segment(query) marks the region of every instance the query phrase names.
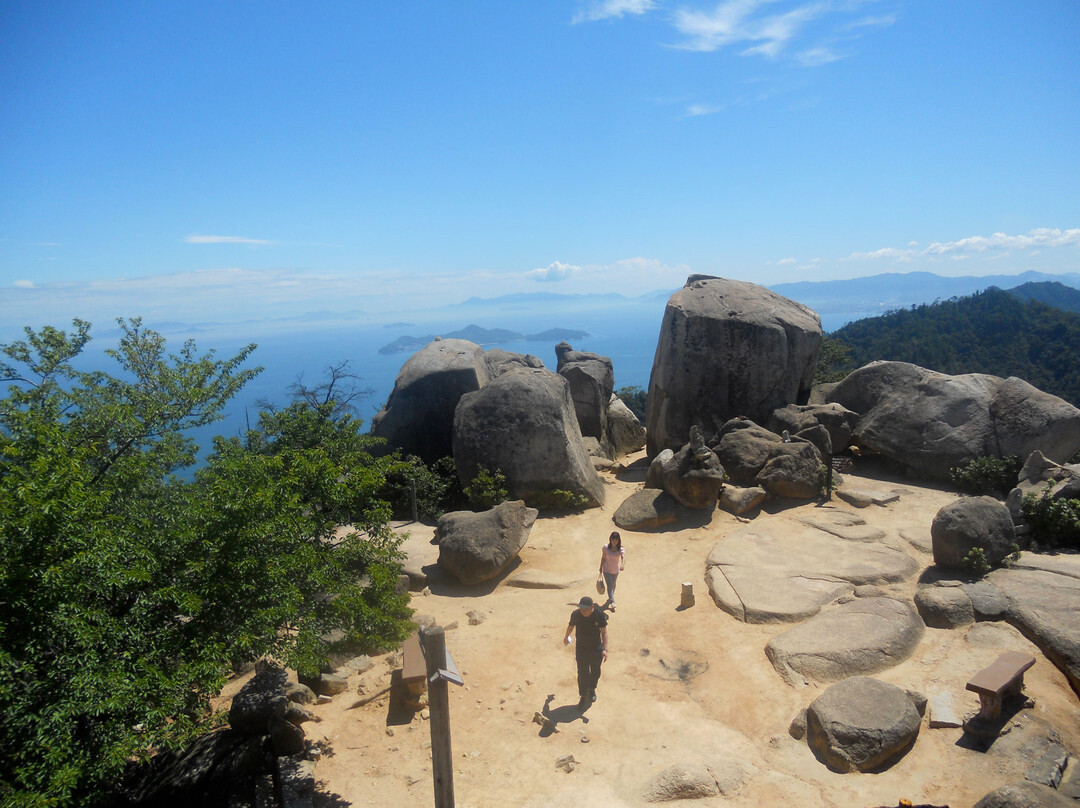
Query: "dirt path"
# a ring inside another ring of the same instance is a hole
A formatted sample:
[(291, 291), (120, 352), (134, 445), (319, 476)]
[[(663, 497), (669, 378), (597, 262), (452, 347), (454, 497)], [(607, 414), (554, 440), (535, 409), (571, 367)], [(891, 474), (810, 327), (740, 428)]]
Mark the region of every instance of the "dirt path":
[[(697, 805), (897, 806), (899, 799), (968, 807), (992, 788), (1023, 778), (1025, 754), (981, 753), (960, 746), (961, 730), (923, 728), (913, 749), (896, 765), (881, 774), (834, 774), (819, 763), (805, 745), (786, 734), (792, 718), (822, 692), (813, 686), (797, 690), (786, 685), (764, 656), (765, 643), (790, 625), (746, 625), (715, 607), (704, 584), (705, 558), (717, 540), (741, 522), (718, 510), (708, 526), (658, 534), (623, 531), (628, 566), (619, 579), (618, 607), (609, 624), (610, 655), (598, 688), (598, 700), (582, 717), (572, 706), (577, 700), (573, 651), (560, 643), (569, 615), (581, 594), (592, 594), (601, 545), (612, 528), (611, 514), (642, 483), (605, 473), (608, 506), (570, 517), (538, 520), (521, 555), (521, 565), (485, 595), (450, 587), (414, 597), (413, 608), (447, 627), (447, 643), (466, 681), (450, 691), (456, 802), (463, 808), (583, 805), (642, 806), (648, 782), (671, 763), (704, 763), (712, 769), (727, 796), (693, 801)], [(396, 723), (385, 698), (355, 709), (357, 688), (370, 695), (388, 685), (395, 657), (388, 654), (332, 703), (315, 708), (322, 722), (306, 724), (308, 735), (328, 751), (315, 767), (323, 806), (432, 805), (429, 724), (419, 713), (407, 723)], [(1003, 624), (981, 624), (977, 629), (929, 630), (913, 658), (877, 677), (919, 691), (948, 688), (968, 711), (978, 707), (976, 695), (964, 691), (964, 681), (1006, 647), (1033, 651), (1039, 660), (1025, 680), (1038, 705), (1021, 715), (1021, 723), (1035, 728), (1050, 719), (1073, 748), (1080, 748), (1080, 705), (1061, 674), (1015, 631)], [(849, 484), (901, 491), (899, 502), (860, 510), (858, 514), (895, 537), (901, 528), (927, 532), (935, 512), (955, 495), (898, 481), (849, 477)], [(582, 581), (567, 589), (521, 589), (505, 582), (522, 570), (541, 570), (567, 581)], [(409, 551), (437, 557), (430, 526), (411, 525)], [(531, 719), (546, 706), (558, 722), (558, 732), (548, 733)], [(697, 605), (678, 611), (682, 581), (693, 581)], [(911, 598), (918, 576), (887, 590)], [(577, 763), (572, 773), (557, 769), (556, 761), (571, 754)], [(468, 624), (471, 609), (486, 615), (479, 625)], [(931, 558), (905, 544), (923, 567)], [(837, 499), (825, 507), (855, 510)], [(764, 511), (757, 520), (780, 518)]]

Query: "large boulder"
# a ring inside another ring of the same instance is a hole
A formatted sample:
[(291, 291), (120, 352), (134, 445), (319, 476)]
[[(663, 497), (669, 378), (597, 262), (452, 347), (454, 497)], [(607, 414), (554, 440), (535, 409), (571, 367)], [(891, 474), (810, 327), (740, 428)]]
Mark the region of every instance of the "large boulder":
[(786, 430), (793, 436), (817, 426), (825, 427), (829, 435), (832, 451), (839, 452), (847, 449), (858, 421), (858, 414), (838, 404), (808, 404), (804, 405), (790, 404), (773, 412), (766, 424), (769, 430), (778, 434)]
[(666, 448), (654, 458), (647, 473), (646, 488), (661, 488), (686, 507), (693, 509), (715, 508), (717, 496), (723, 486), (725, 478), (724, 470), (715, 453), (706, 446), (697, 426), (691, 428), (691, 440), (676, 453)]
[(832, 685), (808, 706), (807, 713), (807, 742), (814, 754), (831, 769), (839, 772), (874, 771), (892, 764), (910, 748), (919, 732), (922, 717), (906, 691), (894, 685), (864, 676), (855, 676)]
[(800, 441), (783, 442), (774, 447), (769, 458), (755, 479), (756, 484), (762, 486), (773, 496), (801, 499), (813, 499), (821, 494), (825, 481), (825, 469), (821, 453), (812, 443)]
[(826, 683), (840, 680), (854, 675), (874, 673), (896, 665), (910, 657), (923, 635), (924, 625), (911, 603), (883, 597), (857, 599), (820, 614), (770, 640), (766, 646), (766, 654), (774, 667), (790, 685), (799, 686), (806, 682)]
[(1047, 493), (1053, 499), (1080, 499), (1080, 464), (1060, 464), (1050, 460), (1038, 451), (1034, 451), (1027, 459), (1018, 476), (1017, 486), (1021, 496), (1033, 494), (1040, 497)]
[(984, 552), (986, 560), (992, 567), (998, 566), (1015, 550), (1016, 538), (1012, 517), (1006, 505), (990, 496), (976, 497), (962, 497), (941, 507), (931, 525), (934, 563), (943, 568), (965, 570), (965, 559), (972, 550), (979, 548)]
[(602, 449), (606, 449), (608, 408), (614, 387), (614, 374), (611, 359), (594, 353), (575, 351), (567, 342), (560, 342), (555, 348), (557, 359), (556, 372), (568, 380), (581, 435), (595, 438), (600, 442)]
[(389, 446), (417, 456), (429, 463), (451, 454), (451, 439), (454, 414), (459, 401), (464, 394), (480, 389), (490, 378), (484, 350), (478, 345), (467, 340), (447, 339), (433, 341), (407, 360), (398, 375), (392, 392), (382, 410), (372, 418), (371, 434), (386, 439)]
[(462, 396), (454, 415), (452, 446), (457, 473), (463, 484), (468, 484), (482, 468), (503, 473), (510, 496), (528, 501), (549, 501), (552, 490), (560, 490), (581, 497), (591, 507), (604, 502), (603, 483), (594, 468), (584, 445), (572, 402), (569, 385), (564, 377), (546, 370), (518, 367), (504, 373), (480, 389)]
[(749, 419), (739, 418), (725, 423), (709, 443), (725, 470), (731, 483), (740, 486), (756, 486), (756, 477), (782, 442), (781, 436), (756, 424)]
[(436, 528), (439, 550), (438, 564), (465, 585), (474, 585), (498, 576), (514, 560), (525, 543), (539, 512), (519, 500), (502, 503), (490, 510), (478, 513), (467, 511), (448, 512), (439, 518)]
[(647, 488), (634, 492), (620, 504), (613, 516), (614, 523), (622, 529), (639, 531), (654, 530), (680, 521), (682, 510), (678, 502), (669, 494), (661, 489)]
[(607, 417), (608, 431), (608, 439), (610, 459), (614, 460), (639, 450), (645, 446), (646, 436), (645, 429), (636, 416), (622, 400), (613, 394), (609, 401)]
[(1058, 791), (1045, 785), (1028, 781), (1021, 782), (1001, 787), (987, 794), (975, 804), (973, 808), (1074, 808), (1076, 802)]
[(681, 448), (690, 427), (697, 424), (710, 433), (731, 418), (742, 415), (763, 423), (774, 410), (790, 403), (804, 403), (808, 397), (818, 358), (822, 335), (819, 316), (810, 309), (756, 284), (692, 274), (684, 287), (670, 298), (665, 311), (651, 373), (646, 406), (647, 453), (651, 458), (664, 448)]
[(929, 478), (946, 479), (952, 466), (980, 457), (1028, 456), (1037, 449), (1056, 462), (1066, 462), (1080, 447), (1080, 410), (1061, 399), (1040, 391), (1021, 379), (975, 374), (951, 376), (901, 362), (874, 362), (849, 374), (828, 393), (827, 399), (860, 414), (853, 438), (860, 446), (876, 451)]

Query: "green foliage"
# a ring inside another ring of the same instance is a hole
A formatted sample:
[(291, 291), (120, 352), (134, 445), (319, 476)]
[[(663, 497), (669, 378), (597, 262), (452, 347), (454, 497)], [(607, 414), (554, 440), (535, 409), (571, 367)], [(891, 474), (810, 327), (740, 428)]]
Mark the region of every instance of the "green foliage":
[(616, 389), (615, 394), (640, 421), (644, 422), (646, 414), (647, 392), (639, 386), (635, 385), (631, 385)]
[(528, 505), (542, 511), (548, 511), (563, 512), (583, 509), (589, 502), (588, 498), (580, 494), (560, 489), (551, 489), (537, 492), (528, 498)]
[(481, 466), (471, 482), (464, 488), (464, 492), (472, 508), (477, 511), (486, 510), (508, 500), (508, 493), (506, 489), (506, 478), (500, 470), (489, 471), (486, 467)]
[(950, 480), (961, 490), (974, 495), (989, 495), (1004, 499), (1016, 485), (1023, 462), (1018, 456), (998, 457), (987, 456), (974, 459), (958, 465), (949, 471)]
[(893, 312), (883, 316), (856, 321), (834, 332), (831, 336), (851, 346), (854, 363), (858, 367), (874, 360), (905, 361), (947, 374), (986, 373), (1002, 377), (1017, 376), (1044, 391), (1059, 396), (1075, 405), (1080, 405), (1080, 353), (1072, 347), (1080, 343), (1080, 315), (1069, 313), (1036, 301), (1024, 301), (996, 287), (977, 294)]
[(962, 561), (965, 570), (975, 577), (980, 578), (991, 571), (991, 566), (987, 559), (984, 549), (980, 547), (975, 547), (969, 551)]
[(420, 458), (411, 455), (401, 459), (395, 456), (394, 461), (386, 470), (384, 487), (380, 491), (380, 497), (390, 502), (395, 519), (412, 519), (412, 497), (415, 489), (417, 516), (423, 520), (436, 519), (447, 511), (460, 509), (465, 506), (465, 495), (457, 475), (452, 456), (436, 460), (429, 468)]
[(813, 384), (838, 382), (854, 369), (854, 363), (851, 356), (852, 347), (836, 337), (825, 335), (822, 340), (818, 363), (813, 380)]
[[(130, 756), (182, 742), (210, 720), (209, 699), (219, 691), (231, 664), (270, 653), (303, 670), (317, 670), (324, 657), (322, 638), (332, 628), (344, 628), (349, 640), (374, 649), (406, 636), (407, 598), (395, 594), (399, 542), (387, 528), (388, 509), (374, 494), (383, 484), (383, 470), (367, 451), (373, 439), (360, 433), (361, 422), (304, 401), (260, 418), (260, 428), (242, 439), (217, 440), (209, 464), (187, 483), (175, 474), (194, 463), (196, 448), (181, 430), (215, 421), (226, 402), (259, 370), (241, 368), (254, 346), (222, 362), (186, 343), (178, 354), (167, 354), (162, 337), (132, 321), (121, 321), (120, 347), (107, 353), (120, 365), (120, 376), (76, 371), (71, 363), (89, 340), (89, 324), (76, 320), (73, 334), (51, 328), (26, 332), (27, 339), (1, 348), (0, 378), (12, 383), (0, 407), (0, 726), (0, 803), (18, 805), (90, 805)], [(351, 516), (365, 532), (337, 538), (334, 530)]]
[(1022, 511), (1025, 519), (1032, 528), (1032, 539), (1042, 547), (1063, 549), (1080, 550), (1080, 499), (1055, 499), (1050, 496), (1049, 488), (1040, 497), (1030, 493), (1023, 498)]

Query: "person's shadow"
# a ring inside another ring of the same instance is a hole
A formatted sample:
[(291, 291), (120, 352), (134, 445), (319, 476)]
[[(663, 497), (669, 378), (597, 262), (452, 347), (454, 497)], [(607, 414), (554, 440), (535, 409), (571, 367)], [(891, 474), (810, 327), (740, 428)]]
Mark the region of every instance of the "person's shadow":
[(554, 694), (549, 694), (546, 699), (540, 715), (545, 719), (539, 733), (539, 737), (548, 737), (558, 730), (558, 724), (571, 722), (579, 719), (586, 724), (590, 721), (584, 714), (589, 705), (582, 709), (576, 704), (560, 706), (553, 709), (551, 705), (555, 697)]

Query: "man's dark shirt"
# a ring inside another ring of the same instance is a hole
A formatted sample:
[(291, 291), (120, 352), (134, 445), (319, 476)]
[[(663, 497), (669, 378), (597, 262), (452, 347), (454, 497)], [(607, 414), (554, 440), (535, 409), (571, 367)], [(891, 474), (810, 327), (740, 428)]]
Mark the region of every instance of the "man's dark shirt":
[(598, 608), (594, 607), (591, 614), (587, 617), (578, 609), (572, 612), (569, 622), (576, 630), (577, 654), (599, 653), (601, 645), (601, 629), (606, 627), (608, 620), (606, 614)]

